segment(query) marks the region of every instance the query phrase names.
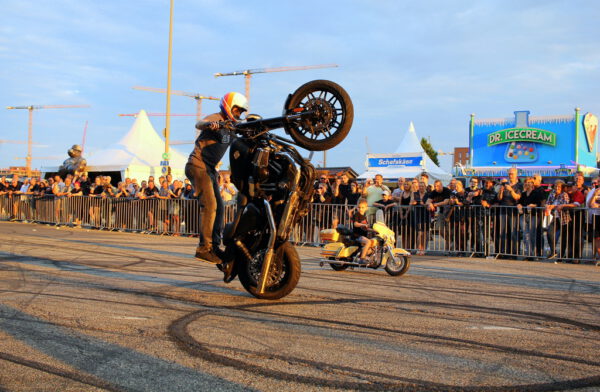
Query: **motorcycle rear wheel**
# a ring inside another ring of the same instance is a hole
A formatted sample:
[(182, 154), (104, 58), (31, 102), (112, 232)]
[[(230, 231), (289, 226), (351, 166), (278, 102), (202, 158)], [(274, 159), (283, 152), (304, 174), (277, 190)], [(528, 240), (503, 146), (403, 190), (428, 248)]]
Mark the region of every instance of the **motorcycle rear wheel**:
[(407, 272), (410, 266), (410, 259), (404, 254), (397, 253), (393, 255), (393, 258), (388, 258), (385, 266), (385, 270), (389, 275), (394, 276), (398, 276), (402, 275)]
[(275, 250), (273, 257), (271, 270), (269, 276), (268, 285), (265, 293), (259, 294), (257, 280), (262, 264), (262, 258), (260, 253), (252, 262), (246, 260), (240, 264), (238, 272), (239, 279), (245, 289), (255, 297), (261, 299), (274, 300), (282, 298), (292, 292), (296, 286), (299, 280), (301, 272), (301, 265), (300, 258), (296, 250), (290, 243), (286, 241), (277, 248)]
[(352, 101), (346, 91), (336, 83), (325, 80), (314, 80), (299, 87), (288, 99), (284, 109), (287, 114), (292, 114), (298, 109), (313, 110), (317, 113), (306, 121), (288, 123), (284, 127), (286, 131), (298, 145), (310, 151), (324, 151), (334, 147), (344, 140), (351, 128), (354, 114)]
[[(342, 265), (333, 263), (329, 263), (330, 267), (334, 270), (337, 271), (341, 271), (346, 270), (349, 266), (345, 264)], [(330, 258), (330, 260), (335, 260), (335, 258)]]

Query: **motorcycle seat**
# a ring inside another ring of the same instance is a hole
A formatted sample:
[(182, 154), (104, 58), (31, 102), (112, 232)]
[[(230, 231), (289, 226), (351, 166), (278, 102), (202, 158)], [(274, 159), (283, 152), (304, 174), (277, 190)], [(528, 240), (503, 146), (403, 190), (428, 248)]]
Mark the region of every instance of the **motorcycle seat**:
[(340, 235), (351, 236), (353, 233), (353, 231), (345, 225), (339, 224), (336, 228), (336, 229)]

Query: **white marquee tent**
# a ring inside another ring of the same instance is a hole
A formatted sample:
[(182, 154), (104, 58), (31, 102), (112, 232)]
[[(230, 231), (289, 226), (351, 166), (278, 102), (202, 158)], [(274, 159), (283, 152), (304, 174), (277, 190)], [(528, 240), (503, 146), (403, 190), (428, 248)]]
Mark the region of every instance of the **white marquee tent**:
[[(127, 177), (136, 178), (139, 182), (146, 179), (150, 176), (158, 177), (163, 174), (161, 163), (165, 149), (165, 143), (153, 127), (145, 111), (141, 110), (136, 117), (135, 121), (129, 132), (118, 141), (104, 149), (95, 151), (87, 157), (84, 151), (84, 157), (87, 161), (87, 172), (120, 172), (122, 179)], [(187, 156), (170, 147), (169, 151), (170, 157), (169, 161), (173, 178), (178, 179), (185, 179), (184, 168), (187, 161)], [(42, 167), (42, 172), (58, 172), (58, 166)]]
[(394, 153), (378, 154), (367, 154), (367, 171), (361, 174), (358, 178), (361, 179), (373, 178), (376, 174), (381, 174), (387, 180), (395, 180), (400, 177), (409, 178), (413, 178), (426, 171), (430, 178), (430, 183), (434, 180), (441, 180), (445, 185), (449, 182), (452, 176), (434, 163), (424, 151), (416, 134), (413, 122), (411, 122), (408, 129), (398, 147)]

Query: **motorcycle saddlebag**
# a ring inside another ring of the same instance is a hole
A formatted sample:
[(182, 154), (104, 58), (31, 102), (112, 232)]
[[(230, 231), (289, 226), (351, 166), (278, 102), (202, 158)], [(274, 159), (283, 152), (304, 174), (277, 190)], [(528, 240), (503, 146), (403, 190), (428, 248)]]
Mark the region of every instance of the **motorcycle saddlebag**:
[(323, 243), (324, 242), (334, 242), (338, 241), (339, 237), (339, 232), (335, 229), (325, 229), (320, 231), (320, 237)]

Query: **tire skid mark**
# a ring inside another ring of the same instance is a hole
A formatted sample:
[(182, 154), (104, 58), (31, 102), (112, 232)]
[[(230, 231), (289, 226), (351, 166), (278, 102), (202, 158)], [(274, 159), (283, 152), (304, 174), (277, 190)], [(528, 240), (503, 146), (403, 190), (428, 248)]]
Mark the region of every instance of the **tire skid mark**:
[(64, 370), (50, 365), (35, 361), (30, 360), (12, 355), (8, 353), (0, 352), (0, 359), (16, 364), (27, 367), (74, 381), (91, 386), (104, 389), (108, 391), (119, 392), (123, 392), (127, 390), (118, 387), (99, 378), (83, 373)]
[[(414, 379), (344, 366), (336, 365), (272, 353), (266, 353), (247, 350), (241, 350), (255, 358), (276, 359), (291, 364), (300, 364), (327, 372), (337, 373), (346, 375), (351, 374), (356, 378), (373, 377), (373, 379), (362, 382), (352, 381), (340, 381), (314, 376), (305, 376), (279, 371), (216, 353), (207, 345), (199, 342), (193, 338), (189, 332), (188, 327), (191, 323), (208, 314), (207, 309), (190, 313), (174, 321), (169, 327), (168, 331), (180, 348), (190, 355), (195, 356), (207, 361), (279, 380), (297, 382), (313, 386), (374, 391), (382, 390), (397, 391), (475, 391), (498, 392), (518, 391), (533, 392), (553, 391), (577, 388), (600, 386), (600, 376), (595, 376), (584, 378), (546, 383), (541, 383), (499, 386), (457, 386)], [(324, 323), (337, 324), (337, 322), (315, 319)], [(362, 329), (369, 330), (373, 327), (360, 325)], [(381, 381), (377, 379), (384, 379), (393, 381)], [(440, 338), (432, 334), (431, 337)], [(226, 348), (231, 351), (231, 347)]]
[(248, 390), (237, 383), (228, 381), (204, 372), (200, 369), (194, 369), (115, 344), (110, 343), (95, 337), (83, 334), (72, 329), (61, 327), (8, 306), (0, 304), (0, 329), (14, 338), (84, 373), (90, 374), (112, 385), (129, 390), (139, 390), (163, 392), (167, 390), (192, 391), (215, 389), (237, 390), (241, 391)]

